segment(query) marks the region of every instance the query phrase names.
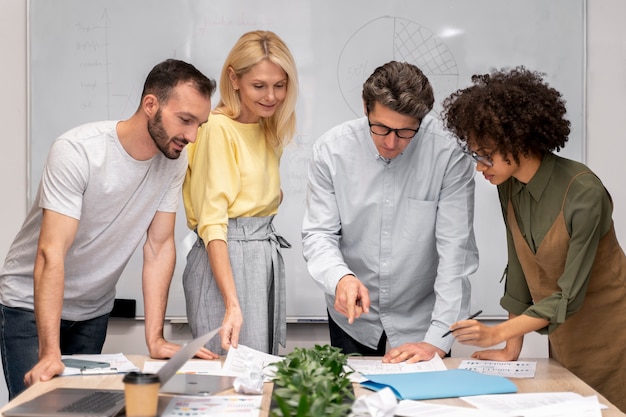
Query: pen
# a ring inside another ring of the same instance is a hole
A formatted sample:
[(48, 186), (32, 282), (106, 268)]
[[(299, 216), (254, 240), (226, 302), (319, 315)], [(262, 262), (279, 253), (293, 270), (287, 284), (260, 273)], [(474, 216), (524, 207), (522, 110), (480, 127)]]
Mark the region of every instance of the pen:
[[(475, 318), (482, 313), (482, 310), (480, 310), (475, 313), (469, 316), (466, 320), (474, 319)], [(453, 330), (450, 330), (448, 331), (442, 335), (442, 338), (447, 336), (453, 332)]]

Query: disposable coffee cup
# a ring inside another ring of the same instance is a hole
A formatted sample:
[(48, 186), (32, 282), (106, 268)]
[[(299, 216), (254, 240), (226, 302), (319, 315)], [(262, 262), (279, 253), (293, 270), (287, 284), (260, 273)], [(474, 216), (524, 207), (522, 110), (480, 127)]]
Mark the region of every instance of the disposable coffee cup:
[(124, 376), (123, 380), (125, 388), (125, 405), (126, 409), (125, 413), (127, 417), (155, 417), (157, 414), (158, 402), (158, 398), (160, 383), (158, 375), (149, 373), (135, 372), (129, 372)]

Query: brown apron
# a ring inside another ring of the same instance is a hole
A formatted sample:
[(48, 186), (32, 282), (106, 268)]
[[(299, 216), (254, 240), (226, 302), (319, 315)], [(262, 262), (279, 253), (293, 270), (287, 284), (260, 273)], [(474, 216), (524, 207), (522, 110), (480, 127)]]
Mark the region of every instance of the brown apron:
[[(612, 224), (608, 233), (600, 240), (582, 308), (571, 316), (549, 335), (550, 355), (622, 410), (626, 410), (626, 257), (619, 244)], [(562, 291), (563, 297), (558, 319), (561, 323), (565, 318), (565, 307), (570, 296), (570, 288), (559, 288), (557, 282), (564, 271), (570, 237), (566, 227), (563, 210), (569, 186), (564, 195), (561, 211), (535, 253), (530, 248), (519, 228), (510, 198), (508, 204), (508, 221), (514, 243), (532, 298), (535, 303), (557, 291)]]

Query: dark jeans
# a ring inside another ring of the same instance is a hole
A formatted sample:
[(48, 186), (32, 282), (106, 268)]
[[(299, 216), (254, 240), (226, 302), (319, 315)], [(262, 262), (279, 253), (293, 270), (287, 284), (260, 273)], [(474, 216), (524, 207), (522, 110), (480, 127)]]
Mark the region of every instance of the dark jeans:
[[(5, 378), (9, 393), (9, 401), (25, 389), (24, 376), (39, 361), (38, 350), (38, 338), (34, 312), (29, 310), (11, 308), (0, 304), (0, 350)], [(90, 320), (82, 321), (73, 321), (61, 320), (61, 327), (60, 338), (62, 354), (100, 354), (105, 340), (109, 315), (107, 314)]]
[[(373, 349), (361, 344), (350, 336), (333, 321), (329, 313), (328, 318), (331, 345), (334, 347), (338, 347), (342, 349), (343, 353), (347, 354), (352, 353), (359, 353), (364, 356), (384, 356), (386, 352), (386, 346), (387, 338), (384, 331), (382, 335), (377, 348)], [(451, 351), (446, 353), (445, 357), (451, 357)]]
[(334, 347), (342, 348), (343, 354), (358, 353), (364, 356), (384, 356), (386, 349), (387, 338), (385, 332), (383, 332), (376, 349), (373, 349), (360, 343), (349, 335), (331, 318), (330, 314), (328, 314), (328, 320), (331, 344)]

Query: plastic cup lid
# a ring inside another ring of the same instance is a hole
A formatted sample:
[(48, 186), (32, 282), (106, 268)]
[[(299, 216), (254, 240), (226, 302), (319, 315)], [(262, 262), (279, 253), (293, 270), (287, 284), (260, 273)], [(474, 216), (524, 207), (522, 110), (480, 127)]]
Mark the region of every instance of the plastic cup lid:
[(140, 384), (145, 384), (160, 383), (158, 375), (151, 373), (145, 373), (133, 371), (126, 373), (123, 379), (123, 383)]

